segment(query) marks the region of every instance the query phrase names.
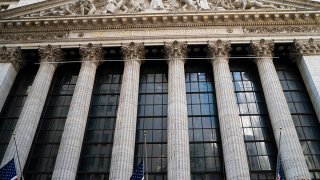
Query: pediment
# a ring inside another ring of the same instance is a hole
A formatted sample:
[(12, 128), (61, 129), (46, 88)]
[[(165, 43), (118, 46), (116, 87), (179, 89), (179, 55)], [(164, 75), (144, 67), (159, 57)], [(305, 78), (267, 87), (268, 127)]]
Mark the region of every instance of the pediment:
[(32, 18), (53, 17), (75, 16), (106, 15), (137, 14), (141, 14), (145, 13), (149, 14), (166, 13), (203, 12), (207, 12), (240, 11), (238, 12), (253, 11), (316, 11), (320, 11), (320, 2), (300, 0), (281, 0), (283, 1), (275, 0), (58, 0), (56, 1), (46, 1), (0, 12), (0, 19)]

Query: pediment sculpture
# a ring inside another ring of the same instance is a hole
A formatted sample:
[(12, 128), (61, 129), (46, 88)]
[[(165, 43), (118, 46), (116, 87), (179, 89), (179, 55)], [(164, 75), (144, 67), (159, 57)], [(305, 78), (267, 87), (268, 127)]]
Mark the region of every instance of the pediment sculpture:
[(82, 15), (107, 14), (143, 13), (170, 12), (193, 11), (202, 11), (225, 10), (237, 10), (260, 9), (287, 9), (284, 7), (280, 7), (277, 5), (269, 3), (259, 0), (78, 0), (78, 1), (66, 4), (61, 6), (48, 9), (28, 14), (24, 17), (52, 16)]

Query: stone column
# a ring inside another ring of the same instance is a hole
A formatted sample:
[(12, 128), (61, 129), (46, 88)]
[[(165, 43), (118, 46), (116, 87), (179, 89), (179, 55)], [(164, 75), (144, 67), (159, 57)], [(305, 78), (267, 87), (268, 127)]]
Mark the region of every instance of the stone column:
[(300, 71), (302, 77), (306, 86), (307, 90), (317, 115), (319, 122), (320, 120), (320, 41), (315, 42), (313, 39), (309, 39), (309, 41), (296, 41), (294, 42), (295, 50), (295, 60)]
[(134, 155), (135, 142), (138, 100), (139, 83), (140, 67), (145, 54), (144, 48), (144, 44), (136, 44), (132, 42), (128, 45), (122, 47), (123, 59), (125, 60), (124, 71), (123, 75), (119, 102), (116, 123), (112, 153), (112, 158), (110, 172), (110, 180), (121, 180), (130, 179), (133, 171)]
[[(27, 98), (23, 107), (15, 128), (16, 136), (15, 137), (21, 165), (22, 171), (25, 166), (32, 143), (35, 135), (42, 112), (47, 96), (53, 76), (58, 64), (56, 62), (63, 60), (63, 54), (61, 48), (57, 46), (48, 45), (48, 46), (39, 48), (40, 66), (31, 88)], [(9, 161), (15, 156), (15, 163), (18, 165), (18, 161), (17, 161), (15, 145), (13, 137), (11, 137), (10, 141), (4, 156), (1, 166), (5, 164)], [(20, 175), (20, 171), (19, 166), (17, 166), (17, 174)]]
[(76, 177), (77, 169), (81, 151), (82, 144), (86, 126), (91, 99), (94, 83), (95, 76), (97, 67), (103, 58), (103, 51), (101, 45), (92, 45), (91, 42), (88, 46), (84, 46), (80, 47), (80, 52), (82, 64), (77, 82), (72, 99), (61, 140), (52, 178), (53, 179), (75, 179)]
[(226, 174), (228, 180), (233, 180), (238, 179), (245, 180), (250, 179), (249, 167), (248, 164), (246, 150), (241, 122), (239, 115), (238, 105), (237, 104), (233, 86), (232, 79), (228, 62), (229, 62), (229, 53), (231, 46), (229, 42), (223, 42), (219, 40), (214, 43), (210, 43), (208, 46), (209, 54), (213, 68), (215, 86), (217, 102), (219, 120), (222, 143), (224, 159), (224, 163)]
[(8, 95), (13, 84), (17, 74), (19, 71), (21, 66), (22, 54), (20, 47), (14, 48), (8, 48), (4, 46), (0, 49), (0, 111), (1, 111), (4, 104)]
[(188, 124), (188, 120), (187, 103), (186, 97), (185, 76), (184, 65), (186, 61), (187, 53), (187, 44), (174, 41), (173, 43), (165, 44), (165, 59), (167, 59), (168, 67), (168, 115), (167, 124), (168, 144), (167, 142), (168, 150), (168, 179), (181, 180), (191, 180), (190, 167), (189, 142)]
[(281, 157), (283, 165), (286, 178), (290, 180), (297, 179), (310, 179), (309, 172), (304, 156), (295, 128), (280, 82), (278, 78), (276, 70), (273, 63), (273, 53), (274, 45), (272, 41), (267, 41), (262, 39), (260, 42), (255, 42), (251, 43), (251, 49), (253, 53), (256, 57), (255, 62), (257, 65), (262, 86), (273, 130), (276, 141), (279, 149), (279, 130), (282, 126), (281, 135)]

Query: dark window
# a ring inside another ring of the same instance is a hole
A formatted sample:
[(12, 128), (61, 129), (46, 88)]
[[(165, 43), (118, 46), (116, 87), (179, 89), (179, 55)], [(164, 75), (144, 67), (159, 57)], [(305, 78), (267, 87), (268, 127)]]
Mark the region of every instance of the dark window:
[(259, 75), (253, 62), (231, 61), (230, 66), (235, 92), (239, 109), (239, 112), (242, 124), (244, 137), (247, 150), (251, 178), (256, 180), (275, 179), (275, 174), (277, 153), (272, 128), (271, 126), (263, 93), (259, 78)]
[(78, 179), (88, 180), (89, 179), (108, 179), (111, 160), (112, 147), (117, 110), (120, 93), (122, 75), (123, 71), (123, 67), (122, 63), (108, 62), (98, 68), (92, 97), (89, 115), (86, 128), (78, 170)]
[(33, 81), (38, 68), (38, 66), (34, 65), (30, 65), (21, 69), (15, 80), (10, 92), (4, 105), (0, 115), (0, 162), (1, 162), (11, 137), (17, 121), (32, 84)]
[(306, 89), (304, 85), (303, 80), (295, 64), (288, 61), (284, 61), (280, 62), (276, 61), (275, 63), (279, 79), (281, 83), (291, 114), (293, 120), (295, 125), (296, 129), (305, 157), (312, 179), (319, 179), (320, 177), (320, 125), (311, 102)]
[(53, 78), (48, 96), (42, 114), (29, 156), (26, 166), (24, 170), (24, 177), (27, 179), (50, 179), (53, 171), (62, 135), (69, 108), (76, 83), (79, 71), (79, 66), (74, 64), (70, 65), (64, 65), (58, 68)]
[(224, 174), (221, 140), (220, 136), (218, 115), (216, 101), (212, 68), (210, 63), (200, 59), (198, 60), (190, 60), (186, 62), (185, 69), (186, 86), (188, 113), (188, 117), (190, 158), (190, 162), (192, 179), (196, 180), (213, 179), (224, 179)]
[[(147, 151), (147, 168), (145, 169), (148, 173), (149, 180), (162, 180), (166, 179), (167, 165), (167, 93), (168, 89), (167, 74), (167, 64), (163, 61), (155, 61), (147, 60), (141, 67), (139, 86), (138, 114), (137, 123), (134, 168), (145, 158), (145, 148)], [(146, 132), (146, 149), (144, 145), (144, 132)]]

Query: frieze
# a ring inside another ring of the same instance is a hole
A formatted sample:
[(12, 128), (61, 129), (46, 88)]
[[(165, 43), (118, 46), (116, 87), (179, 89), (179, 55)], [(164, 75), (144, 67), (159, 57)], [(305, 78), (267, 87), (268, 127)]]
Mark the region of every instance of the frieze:
[(46, 33), (23, 33), (19, 34), (15, 33), (5, 34), (0, 34), (0, 42), (3, 41), (17, 41), (34, 40), (53, 40), (66, 39), (69, 33), (67, 32), (50, 32)]
[(320, 32), (320, 27), (318, 26), (282, 26), (284, 27), (278, 26), (256, 26), (254, 27), (243, 27), (243, 32), (246, 33), (262, 34), (265, 33), (316, 33)]
[(134, 1), (130, 0), (78, 0), (78, 1), (70, 3), (60, 6), (32, 13), (25, 15), (25, 17), (57, 16), (65, 16), (86, 15), (109, 14), (117, 14), (140, 13), (155, 13), (174, 12), (197, 11), (206, 11), (227, 10), (272, 9), (277, 10), (282, 9), (296, 9), (294, 8), (280, 6), (277, 4), (266, 3), (260, 0), (152, 0), (148, 1), (138, 0)]

